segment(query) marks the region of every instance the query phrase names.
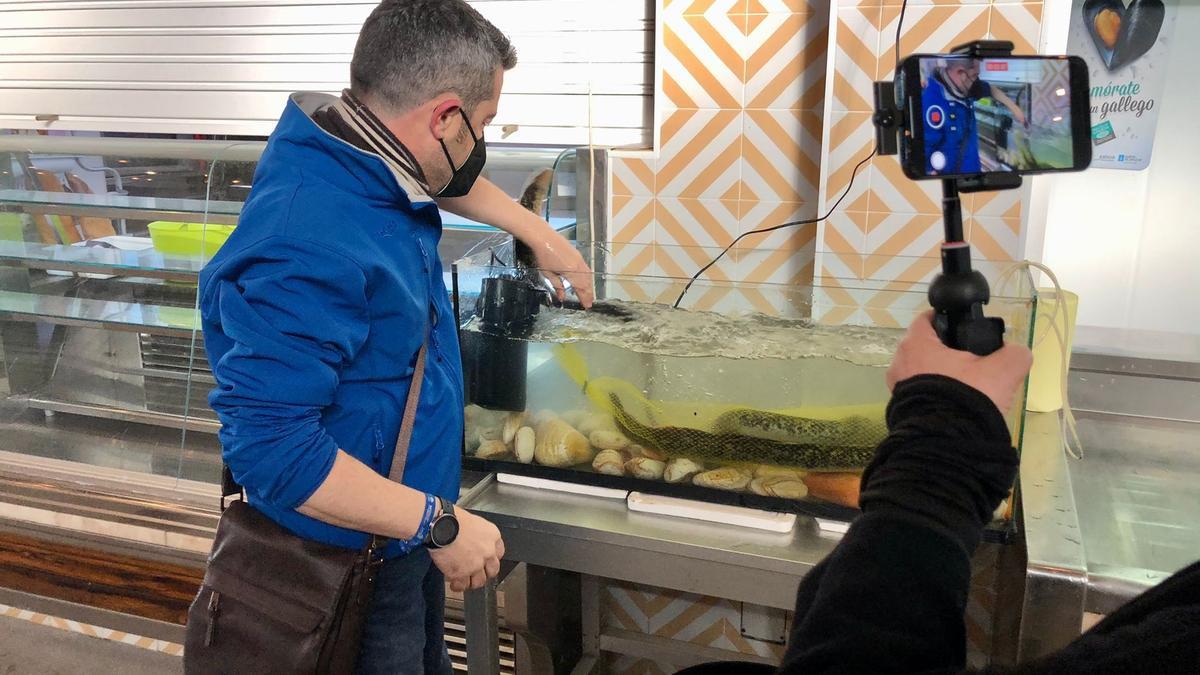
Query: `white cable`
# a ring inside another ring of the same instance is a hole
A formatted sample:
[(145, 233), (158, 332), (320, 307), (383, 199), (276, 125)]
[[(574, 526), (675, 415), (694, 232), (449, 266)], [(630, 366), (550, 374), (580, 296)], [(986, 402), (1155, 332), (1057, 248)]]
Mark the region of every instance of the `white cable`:
[(595, 208), (595, 150), (593, 130), (593, 109), (592, 86), (594, 71), (591, 55), (594, 45), (589, 45), (587, 95), (587, 137), (589, 157), (588, 162), (588, 202), (589, 242), (592, 247), (596, 247)]
[[(1075, 459), (1083, 459), (1083, 447), (1077, 431), (1076, 421), (1068, 399), (1069, 354), (1067, 338), (1070, 332), (1070, 313), (1062, 308), (1066, 301), (1065, 294), (1054, 272), (1046, 265), (1034, 261), (1024, 260), (1009, 266), (1000, 276), (997, 282), (998, 289), (1002, 289), (1017, 272), (1023, 269), (1036, 269), (1047, 275), (1055, 290), (1055, 308), (1050, 317), (1049, 329), (1031, 346), (1035, 350), (1049, 335), (1053, 331), (1059, 343), (1061, 355), (1061, 365), (1060, 378), (1062, 406), (1059, 412), (1064, 446), (1067, 453)], [(1035, 312), (1033, 329), (1036, 334), (1037, 313)], [(1061, 314), (1062, 326), (1060, 330), (1058, 318)]]

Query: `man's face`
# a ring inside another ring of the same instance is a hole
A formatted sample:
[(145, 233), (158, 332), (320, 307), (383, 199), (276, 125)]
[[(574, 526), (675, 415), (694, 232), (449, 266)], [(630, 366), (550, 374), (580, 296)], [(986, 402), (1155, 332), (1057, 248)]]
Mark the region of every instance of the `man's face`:
[(978, 62), (973, 60), (955, 61), (946, 67), (946, 77), (958, 92), (965, 93), (969, 91), (974, 83), (978, 80), (980, 71)]
[[(503, 82), (503, 69), (497, 69), (494, 81), (494, 87), (492, 96), (475, 107), (474, 111), (469, 111), (470, 129), (466, 125), (461, 114), (455, 113), (449, 120), (448, 132), (443, 139), (455, 167), (462, 166), (474, 148), (475, 140), (483, 142), (485, 130), (497, 114), (498, 104)], [(436, 150), (430, 158), (419, 158), (431, 188), (436, 191), (449, 182), (453, 174), (439, 146), (435, 146)]]

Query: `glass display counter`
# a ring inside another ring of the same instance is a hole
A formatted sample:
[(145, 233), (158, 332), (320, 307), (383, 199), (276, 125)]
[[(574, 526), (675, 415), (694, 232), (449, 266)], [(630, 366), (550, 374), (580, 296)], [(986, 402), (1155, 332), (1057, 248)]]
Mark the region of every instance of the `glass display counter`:
[[(206, 399), (214, 384), (196, 311), (198, 272), (231, 232), (252, 186), (257, 159), (266, 145), (261, 141), (222, 141), (82, 136), (47, 136), (0, 132), (0, 373), (0, 458), (19, 456), (26, 469), (31, 458), (77, 462), (80, 481), (99, 468), (120, 469), (173, 479), (215, 484), (220, 478), (219, 424)], [(577, 153), (559, 148), (497, 148), (491, 150), (486, 175), (516, 199), (532, 177), (550, 170), (553, 187), (540, 212), (570, 237), (576, 229), (576, 202), (587, 198), (574, 192)], [(508, 236), (490, 227), (445, 213), (440, 253), (447, 264), (486, 240)]]

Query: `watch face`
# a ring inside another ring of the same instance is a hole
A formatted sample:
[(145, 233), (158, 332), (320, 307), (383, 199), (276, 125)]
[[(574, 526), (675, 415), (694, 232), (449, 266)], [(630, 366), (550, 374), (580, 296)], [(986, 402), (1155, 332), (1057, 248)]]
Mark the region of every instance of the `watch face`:
[(452, 517), (441, 517), (434, 525), (431, 538), (437, 547), (442, 547), (447, 546), (454, 542), (459, 532), (459, 525), (456, 518)]

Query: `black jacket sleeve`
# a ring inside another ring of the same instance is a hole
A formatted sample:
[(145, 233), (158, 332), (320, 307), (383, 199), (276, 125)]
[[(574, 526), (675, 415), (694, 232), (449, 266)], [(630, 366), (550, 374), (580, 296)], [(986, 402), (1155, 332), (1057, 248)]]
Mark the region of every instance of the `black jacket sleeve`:
[(860, 503), (863, 511), (833, 553), (802, 580), (793, 627), (781, 672), (790, 674), (849, 673), (934, 673), (959, 671), (965, 664), (964, 612), (970, 577), (969, 559), (992, 513), (1011, 487), (1018, 464), (1006, 425), (996, 406), (979, 391), (951, 379), (935, 376), (919, 376), (896, 385), (887, 415), (890, 433), (877, 450), (876, 458), (864, 473)]

